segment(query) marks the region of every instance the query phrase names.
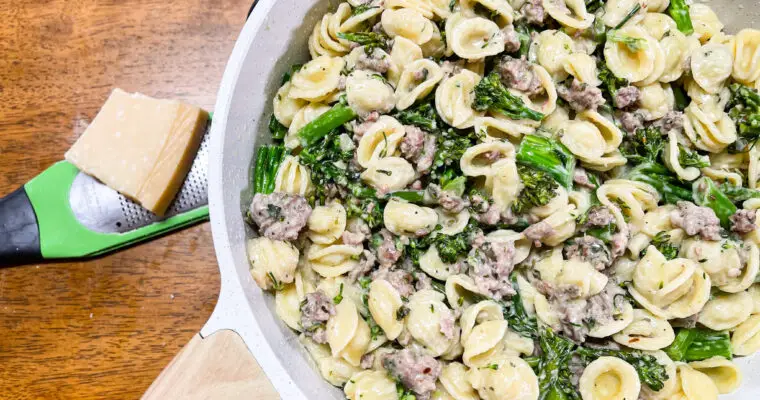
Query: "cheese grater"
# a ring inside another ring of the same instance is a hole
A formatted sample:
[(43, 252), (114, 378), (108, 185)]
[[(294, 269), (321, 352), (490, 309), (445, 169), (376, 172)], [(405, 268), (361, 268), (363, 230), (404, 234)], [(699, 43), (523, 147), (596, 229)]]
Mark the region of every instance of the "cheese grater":
[(95, 256), (110, 252), (207, 219), (208, 215), (207, 177), (208, 169), (208, 144), (210, 135), (205, 133), (190, 170), (177, 195), (164, 216), (160, 217), (151, 212), (90, 176), (80, 171), (72, 164), (66, 161), (58, 162), (8, 196), (0, 200), (0, 265), (20, 264), (34, 262), (43, 259), (69, 259)]

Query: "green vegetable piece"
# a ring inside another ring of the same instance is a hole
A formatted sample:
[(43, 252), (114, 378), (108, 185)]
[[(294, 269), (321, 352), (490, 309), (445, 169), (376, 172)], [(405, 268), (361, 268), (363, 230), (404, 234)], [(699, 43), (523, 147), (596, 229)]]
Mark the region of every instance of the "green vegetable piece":
[(398, 198), (406, 201), (412, 203), (422, 203), (424, 199), (424, 191), (408, 190), (410, 191), (402, 191), (390, 192), (389, 196)]
[(674, 93), (675, 109), (678, 111), (683, 111), (687, 107), (691, 100), (685, 92), (682, 87), (676, 84), (672, 85), (673, 95)]
[(536, 170), (545, 172), (551, 176), (561, 185), (568, 189), (572, 188), (574, 171), (576, 163), (574, 155), (561, 143), (554, 139), (533, 134), (524, 136), (516, 156), (517, 162)]
[(653, 246), (668, 260), (672, 260), (678, 257), (679, 247), (675, 245), (671, 242), (671, 237), (666, 231), (662, 231), (657, 233), (650, 243)]
[(273, 139), (282, 140), (287, 133), (288, 129), (278, 121), (273, 114), (270, 119), (269, 125), (268, 127), (270, 132)]
[(375, 48), (380, 48), (384, 50), (388, 50), (390, 43), (390, 39), (386, 34), (375, 32), (362, 32), (346, 33), (340, 32), (337, 34), (338, 38), (353, 42), (365, 47), (365, 52), (370, 53)]
[(426, 100), (416, 104), (412, 107), (406, 109), (395, 114), (396, 119), (403, 124), (408, 125), (413, 125), (429, 132), (435, 132), (442, 126), (440, 118), (430, 100)]
[(607, 32), (606, 37), (608, 41), (625, 44), (629, 51), (633, 52), (637, 52), (643, 49), (646, 49), (647, 45), (646, 40), (642, 38), (637, 38), (622, 34), (617, 30), (611, 30)]
[(475, 88), (475, 100), (472, 107), (479, 111), (489, 111), (500, 113), (514, 120), (525, 119), (540, 121), (544, 118), (544, 114), (533, 110), (526, 106), (522, 99), (508, 91), (501, 82), (498, 73), (494, 72), (481, 79)]
[(675, 361), (681, 361), (685, 362), (702, 360), (717, 356), (723, 357), (727, 359), (732, 359), (733, 355), (728, 332), (719, 332), (704, 328), (692, 328), (690, 329), (680, 329), (673, 343), (664, 350), (669, 357)]
[(354, 119), (357, 117), (356, 113), (347, 105), (340, 101), (330, 109), (303, 127), (297, 134), (300, 140), (302, 147), (306, 148), (328, 134), (329, 132)]
[(614, 28), (615, 30), (619, 29), (625, 25), (633, 16), (641, 10), (641, 5), (637, 2), (621, 21)]
[(463, 176), (460, 176), (446, 182), (442, 187), (442, 190), (447, 191), (454, 192), (457, 196), (461, 196), (465, 193), (467, 179)]
[(739, 186), (734, 186), (727, 182), (725, 182), (719, 186), (719, 190), (734, 203), (738, 203), (750, 199), (756, 198), (760, 198), (760, 190), (752, 189)]
[(287, 152), (284, 146), (278, 145), (266, 145), (258, 148), (252, 183), (253, 193), (271, 194), (274, 190), (275, 180), (277, 172)]
[(722, 193), (711, 179), (707, 177), (703, 177), (694, 182), (692, 187), (694, 203), (700, 206), (711, 208), (720, 220), (723, 227), (727, 229), (730, 228), (730, 224), (729, 217), (736, 213), (737, 208), (726, 195)]
[(743, 144), (753, 146), (760, 137), (760, 95), (757, 90), (735, 83), (729, 86), (732, 94), (728, 114), (737, 126), (737, 132)]
[(657, 161), (665, 145), (660, 129), (652, 126), (641, 129), (639, 129), (630, 137), (626, 138), (620, 147), (621, 153), (631, 162), (636, 164)]
[(647, 162), (639, 165), (630, 170), (625, 176), (626, 179), (634, 180), (646, 183), (654, 187), (662, 197), (665, 202), (669, 204), (674, 204), (680, 201), (692, 201), (692, 191), (688, 186), (688, 184), (681, 181), (676, 177), (664, 166), (660, 164), (652, 162)]
[(679, 153), (679, 162), (682, 167), (689, 167), (702, 168), (710, 166), (710, 160), (708, 156), (704, 156), (699, 154), (696, 150), (692, 150), (685, 147), (678, 143)]
[(518, 165), (518, 174), (523, 185), (523, 188), (512, 206), (512, 211), (516, 214), (522, 214), (528, 212), (531, 208), (543, 206), (549, 203), (557, 194), (556, 190), (559, 186), (555, 179), (548, 174), (542, 171), (537, 171), (523, 165)]
[(671, 0), (667, 11), (676, 23), (678, 30), (682, 32), (685, 35), (691, 35), (694, 31), (693, 25), (690, 17), (689, 8), (685, 0)]

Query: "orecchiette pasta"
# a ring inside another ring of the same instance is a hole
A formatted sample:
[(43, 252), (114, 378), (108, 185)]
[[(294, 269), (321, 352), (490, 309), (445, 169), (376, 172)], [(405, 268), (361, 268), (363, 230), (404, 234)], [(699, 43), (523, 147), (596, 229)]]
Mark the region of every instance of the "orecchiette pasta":
[(384, 400), (396, 396), (396, 384), (385, 372), (379, 371), (365, 370), (353, 375), (344, 388), (344, 392), (349, 400)]
[(604, 54), (608, 68), (618, 77), (640, 85), (647, 85), (656, 81), (664, 73), (665, 63), (665, 56), (658, 42), (650, 36), (642, 28), (635, 26), (627, 26), (618, 30), (619, 34), (643, 41), (646, 44), (632, 49), (624, 43), (612, 40), (608, 40), (605, 45)]
[(621, 180), (618, 179), (605, 182), (597, 191), (597, 196), (600, 202), (611, 210), (615, 218), (618, 227), (624, 227), (633, 228), (632, 231), (639, 231), (642, 227), (646, 211), (656, 208), (659, 200), (659, 194), (654, 188), (647, 184), (628, 180)]
[(278, 287), (279, 285), (293, 282), (296, 268), (298, 263), (299, 255), (299, 250), (289, 242), (273, 240), (265, 237), (259, 237), (248, 241), (247, 246), (248, 255), (251, 266), (250, 271), (255, 282), (262, 288), (266, 290)]
[(297, 135), (300, 130), (309, 123), (330, 109), (330, 107), (322, 103), (309, 103), (295, 114), (289, 127), (285, 138), (284, 143), (287, 148), (293, 149), (300, 146), (300, 142)]
[(393, 109), (395, 102), (394, 90), (387, 84), (382, 76), (372, 74), (366, 71), (358, 70), (354, 70), (346, 79), (346, 98), (350, 106), (360, 115), (367, 115), (374, 111), (381, 113), (386, 113)]
[(645, 310), (635, 309), (633, 312), (633, 321), (619, 333), (615, 334), (612, 338), (618, 343), (631, 348), (650, 351), (662, 349), (671, 344), (675, 338), (675, 334), (668, 321), (657, 317)]
[(299, 296), (295, 284), (290, 284), (275, 292), (275, 310), (278, 317), (292, 329), (299, 332), (303, 330), (300, 324), (301, 313), (300, 310), (300, 304), (302, 300)]
[(691, 61), (691, 70), (694, 81), (703, 89), (708, 93), (714, 94), (719, 91), (727, 78), (731, 75), (732, 69), (732, 56), (730, 48), (726, 45), (709, 43), (692, 52)]
[(740, 248), (728, 241), (705, 241), (697, 239), (689, 239), (684, 241), (681, 250), (682, 256), (688, 258), (697, 263), (707, 272), (713, 285), (719, 287), (723, 292), (737, 293), (745, 290), (751, 286), (758, 273), (759, 266), (757, 246), (750, 242)]
[(448, 308), (443, 301), (445, 295), (433, 290), (420, 290), (410, 297), (408, 305), (409, 310), (406, 325), (412, 337), (430, 353), (436, 356), (440, 356), (459, 344), (459, 330), (455, 327), (451, 327), (452, 331), (450, 336), (443, 332), (442, 325), (449, 322), (454, 323), (452, 310)]
[(595, 60), (590, 55), (583, 53), (573, 53), (563, 58), (563, 67), (567, 73), (582, 83), (594, 86), (598, 86), (602, 83), (599, 79)]
[(731, 343), (733, 354), (740, 356), (746, 356), (760, 350), (760, 314), (754, 314), (736, 328), (733, 333), (731, 339)]
[(399, 36), (406, 38), (418, 45), (422, 45), (432, 39), (435, 28), (434, 24), (417, 11), (409, 8), (402, 8), (400, 9), (386, 9), (381, 16), (381, 23), (384, 31), (392, 38)]
[(476, 118), (482, 116), (482, 113), (475, 111), (472, 107), (474, 99), (474, 88), (480, 79), (480, 75), (465, 69), (458, 73), (444, 80), (438, 87), (436, 91), (436, 109), (443, 120), (450, 125), (462, 129), (472, 127)]
[(708, 301), (710, 294), (710, 277), (693, 261), (682, 258), (668, 260), (653, 246), (649, 246), (646, 255), (638, 262), (633, 275), (633, 285), (628, 289), (635, 300), (651, 313), (658, 317), (667, 319), (688, 317), (698, 312)]
[(326, 56), (320, 56), (307, 63), (297, 72), (293, 76), (291, 80), (291, 87), (289, 93), (290, 97), (315, 102), (322, 101), (331, 95), (338, 87), (340, 78), (345, 62), (342, 58)]
[(343, 359), (353, 366), (359, 366), (361, 358), (367, 350), (370, 342), (370, 331), (368, 325), (360, 316), (353, 302), (349, 301), (343, 301), (336, 305), (336, 314), (329, 319), (326, 326), (327, 338), (333, 357), (338, 357)]
[(492, 21), (481, 17), (467, 17), (461, 14), (457, 13), (448, 18), (446, 22), (446, 40), (448, 45), (456, 55), (464, 59), (473, 60), (477, 60), (500, 53), (504, 51), (504, 39), (503, 34), (498, 25)]
[(717, 153), (721, 151), (737, 139), (736, 128), (732, 120), (725, 113), (720, 112), (717, 120), (713, 119), (709, 109), (700, 106), (693, 101), (685, 110), (684, 127), (684, 132), (691, 142), (698, 148), (702, 150)]
[(439, 380), (445, 391), (455, 400), (478, 400), (479, 398), (475, 390), (472, 386), (466, 379), (469, 369), (461, 363), (456, 362), (452, 362), (443, 367)]
[(360, 166), (367, 168), (382, 158), (394, 155), (398, 147), (406, 134), (403, 126), (395, 118), (388, 116), (381, 116), (378, 120), (369, 127), (360, 140), (357, 149), (357, 161)]
[(415, 61), (423, 58), (422, 50), (419, 46), (410, 40), (399, 35), (394, 41), (390, 54), (391, 66), (388, 71), (388, 79), (394, 86), (398, 83), (402, 73), (408, 65)]
[(500, 28), (510, 24), (513, 22), (513, 10), (509, 3), (492, 0), (462, 0), (459, 2), (463, 14), (467, 16), (481, 16), (489, 18), (496, 21)]
[(460, 167), (465, 175), (470, 176), (490, 176), (493, 172), (493, 167), (498, 160), (507, 159), (514, 159), (515, 155), (515, 149), (513, 145), (507, 142), (498, 142), (492, 141), (478, 144), (467, 149), (460, 160)]
[(400, 76), (395, 92), (397, 109), (403, 110), (413, 105), (415, 101), (428, 95), (439, 81), (443, 78), (443, 73), (440, 66), (431, 60), (425, 59), (421, 59), (412, 62), (406, 66)]
[(389, 340), (395, 340), (401, 333), (404, 327), (404, 322), (403, 318), (399, 318), (399, 311), (404, 304), (399, 293), (388, 281), (379, 279), (371, 282), (368, 299), (368, 307), (371, 314), (376, 323), (382, 328), (384, 333)]
[(659, 78), (660, 82), (668, 83), (676, 80), (681, 77), (686, 67), (692, 52), (700, 46), (698, 39), (693, 36), (688, 37), (678, 30), (672, 29), (660, 40), (660, 44), (665, 56), (665, 66), (663, 74)]
[(532, 369), (522, 358), (504, 356), (492, 361), (494, 368), (472, 368), (467, 373), (467, 379), (479, 394), (481, 399), (490, 400), (512, 399), (517, 400), (537, 400), (539, 395), (538, 379)]
[(310, 354), (323, 378), (332, 385), (337, 386), (343, 386), (352, 376), (360, 371), (360, 369), (350, 364), (342, 358), (333, 357), (328, 346), (318, 344), (301, 334), (298, 339), (304, 346)]
[(518, 174), (517, 168), (514, 160), (509, 159), (506, 159), (495, 162), (491, 168), (492, 174), (487, 177), (485, 185), (492, 197), (495, 205), (500, 211), (505, 212), (509, 208), (516, 198), (522, 187)]
[(689, 366), (695, 370), (708, 376), (716, 386), (720, 394), (728, 394), (734, 391), (741, 385), (742, 379), (742, 375), (741, 371), (736, 364), (731, 361), (719, 356), (716, 356), (705, 360), (690, 362)]
[(533, 56), (537, 63), (541, 66), (556, 80), (560, 81), (567, 77), (568, 74), (564, 67), (564, 58), (572, 54), (574, 44), (572, 40), (568, 35), (561, 31), (553, 30), (544, 30), (534, 40), (531, 45), (531, 49)]
[[(671, 17), (666, 14), (650, 11), (642, 18), (640, 25), (654, 38), (662, 43), (663, 38), (673, 32), (678, 31), (676, 23)], [(669, 0), (663, 3), (669, 3)]]
[(618, 26), (632, 9), (638, 4), (642, 4), (637, 0), (610, 0), (605, 3), (604, 12), (602, 19), (604, 23), (607, 27), (613, 28)]
[(291, 82), (286, 82), (278, 91), (273, 100), (273, 111), (277, 121), (286, 127), (290, 126), (295, 116), (303, 107), (307, 105), (307, 102), (301, 99), (291, 97), (290, 94)]
[(569, 28), (577, 30), (583, 30), (590, 27), (594, 19), (594, 15), (587, 12), (585, 3), (580, 0), (543, 0), (542, 4), (547, 13), (561, 24)]
[(437, 208), (436, 211), (438, 215), (438, 224), (441, 226), (437, 233), (448, 235), (454, 235), (460, 233), (465, 229), (470, 218), (470, 213), (466, 208), (457, 213), (449, 212), (441, 208)]
[(386, 192), (400, 190), (406, 187), (415, 180), (416, 175), (413, 166), (406, 160), (399, 157), (383, 157), (370, 165), (361, 175), (361, 179), (368, 184), (382, 192)]
[(328, 278), (336, 277), (346, 273), (355, 268), (358, 263), (358, 258), (364, 249), (360, 246), (339, 244), (329, 245), (322, 245), (314, 244), (307, 250), (306, 257), (312, 269), (323, 277)]
[(733, 54), (734, 62), (731, 76), (736, 80), (745, 84), (750, 84), (760, 79), (760, 31), (753, 29), (742, 29), (735, 37), (733, 45)]
[(612, 357), (600, 357), (589, 364), (584, 370), (580, 378), (579, 385), (580, 392), (583, 400), (612, 399), (618, 400), (637, 399), (641, 389), (641, 384), (636, 369), (626, 362), (618, 358)]
[(437, 249), (435, 246), (431, 246), (419, 259), (420, 269), (435, 279), (444, 280), (458, 272), (459, 272), (460, 266), (456, 264), (444, 263), (441, 259)]
[(708, 5), (701, 3), (695, 3), (689, 7), (689, 15), (693, 25), (694, 30), (700, 41), (705, 42), (722, 30), (724, 26), (719, 20), (716, 14)]
[(398, 235), (417, 236), (427, 234), (436, 226), (438, 219), (437, 213), (434, 210), (427, 207), (423, 207), (393, 199), (386, 206), (384, 212), (384, 222), (389, 231)]
[(286, 156), (278, 169), (275, 179), (275, 184), (274, 191), (304, 196), (311, 192), (312, 186), (309, 169), (299, 163), (299, 157)]
[(677, 374), (680, 381), (681, 391), (680, 396), (676, 394), (676, 398), (684, 398), (688, 400), (717, 400), (718, 396), (718, 389), (709, 377), (703, 373), (692, 368), (687, 364), (679, 364), (677, 367)]
[(336, 201), (326, 206), (319, 206), (315, 207), (308, 219), (309, 239), (313, 242), (319, 244), (330, 244), (335, 242), (340, 238), (344, 231), (346, 226), (346, 212), (343, 206)]
[(321, 21), (317, 22), (309, 39), (309, 50), (312, 57), (315, 58), (322, 56), (333, 56), (331, 57), (341, 56), (349, 52), (350, 48), (350, 43), (339, 38), (337, 34), (341, 32), (341, 26), (352, 14), (351, 7), (346, 3), (342, 3), (338, 7), (335, 13), (328, 13), (324, 15)]

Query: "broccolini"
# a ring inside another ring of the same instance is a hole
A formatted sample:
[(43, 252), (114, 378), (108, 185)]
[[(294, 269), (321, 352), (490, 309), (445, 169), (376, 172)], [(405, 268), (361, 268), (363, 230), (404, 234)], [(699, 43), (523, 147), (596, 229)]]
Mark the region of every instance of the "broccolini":
[(490, 74), (482, 78), (475, 88), (475, 99), (472, 107), (479, 111), (488, 111), (500, 113), (514, 120), (525, 119), (540, 121), (544, 118), (544, 114), (529, 108), (521, 98), (511, 93), (501, 82), (499, 74), (495, 72), (491, 72)]

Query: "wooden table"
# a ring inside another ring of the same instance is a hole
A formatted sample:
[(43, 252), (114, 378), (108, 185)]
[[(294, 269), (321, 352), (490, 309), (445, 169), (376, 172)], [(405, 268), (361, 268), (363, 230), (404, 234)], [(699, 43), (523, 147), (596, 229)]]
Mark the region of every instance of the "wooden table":
[[(0, 196), (6, 195), (59, 159), (87, 126), (114, 86), (159, 97), (179, 98), (211, 110), (228, 56), (246, 17), (251, 0), (160, 0), (101, 1), (95, 0), (5, 0), (0, 5)], [(36, 265), (0, 270), (0, 398), (9, 399), (134, 399), (140, 396), (169, 361), (197, 333), (213, 309), (219, 290), (219, 277), (208, 223), (118, 253), (86, 262)]]

